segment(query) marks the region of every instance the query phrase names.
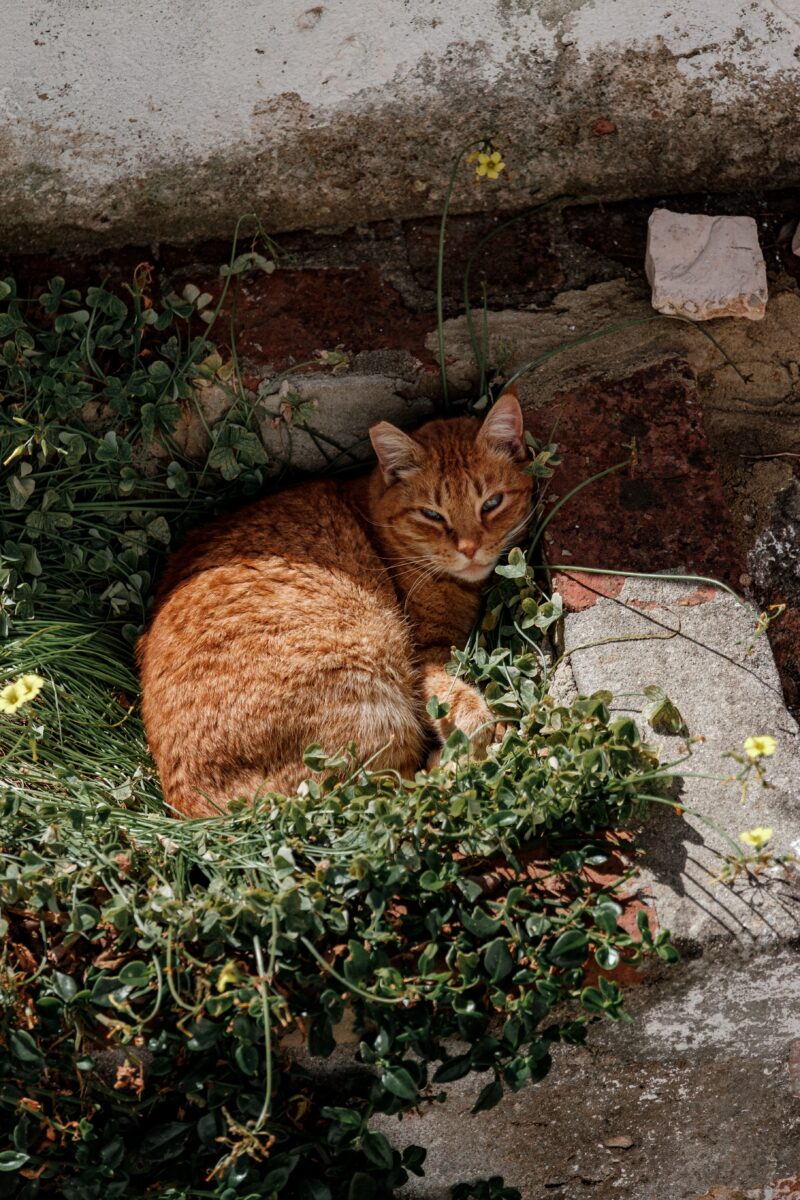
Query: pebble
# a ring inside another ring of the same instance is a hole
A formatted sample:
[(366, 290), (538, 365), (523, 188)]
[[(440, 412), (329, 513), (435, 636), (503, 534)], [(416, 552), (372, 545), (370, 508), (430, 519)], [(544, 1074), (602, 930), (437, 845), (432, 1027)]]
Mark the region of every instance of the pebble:
[(605, 1140), (604, 1144), (607, 1148), (614, 1149), (626, 1149), (631, 1148), (634, 1144), (633, 1139), (627, 1135), (622, 1135), (609, 1138)]

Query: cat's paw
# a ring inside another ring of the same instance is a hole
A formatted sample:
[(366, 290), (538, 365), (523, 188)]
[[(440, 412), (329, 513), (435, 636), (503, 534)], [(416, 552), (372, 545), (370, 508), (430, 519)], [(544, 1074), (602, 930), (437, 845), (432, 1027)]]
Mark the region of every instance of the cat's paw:
[(462, 684), (452, 699), (450, 714), (452, 725), (460, 730), (470, 738), (471, 746), (470, 755), (474, 758), (484, 758), (490, 745), (495, 739), (496, 719), (478, 690), (466, 684)]

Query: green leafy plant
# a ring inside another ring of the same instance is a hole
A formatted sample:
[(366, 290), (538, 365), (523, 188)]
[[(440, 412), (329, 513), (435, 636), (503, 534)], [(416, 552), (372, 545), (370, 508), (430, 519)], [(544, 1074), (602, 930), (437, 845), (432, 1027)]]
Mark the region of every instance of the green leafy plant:
[[(144, 266), (122, 296), (98, 286), (79, 293), (57, 277), (38, 299), (18, 297), (13, 280), (4, 281), (0, 331), (0, 448), (9, 500), (0, 517), (3, 676), (40, 678), (23, 705), (0, 715), (0, 935), (0, 1197), (63, 1196), (70, 1200), (157, 1194), (168, 1199), (292, 1196), (302, 1200), (385, 1200), (424, 1167), (424, 1149), (392, 1146), (386, 1119), (443, 1100), (448, 1083), (477, 1074), (476, 1113), (549, 1072), (553, 1044), (583, 1042), (590, 1018), (627, 1019), (616, 969), (651, 954), (668, 963), (677, 957), (667, 931), (652, 932), (645, 912), (623, 925), (630, 873), (613, 829), (640, 817), (651, 800), (664, 799), (671, 778), (628, 717), (612, 718), (605, 693), (559, 705), (550, 694), (550, 633), (562, 614), (557, 598), (547, 596), (535, 550), (552, 511), (539, 510), (530, 552), (514, 551), (498, 569), (478, 628), (451, 668), (480, 685), (506, 732), (485, 761), (470, 761), (462, 734), (451, 735), (438, 768), (408, 781), (368, 769), (355, 746), (308, 748), (309, 780), (294, 797), (263, 795), (214, 820), (175, 820), (165, 812), (137, 710), (138, 683), (130, 656), (161, 557), (181, 531), (227, 502), (262, 490), (271, 470), (233, 348), (227, 363), (209, 339), (227, 293), (249, 269), (271, 270), (273, 253), (231, 253), (219, 303), (190, 285), (156, 310)], [(208, 428), (204, 461), (189, 457), (175, 436), (205, 382), (224, 389), (224, 417)], [(311, 430), (311, 415), (281, 375), (263, 385), (257, 400), (274, 420)], [(515, 1191), (496, 1177), (457, 1186), (455, 1200), (514, 1200)], [(344, 1075), (324, 1070), (345, 1022), (355, 1033)], [(558, 465), (556, 445), (531, 443), (531, 471), (546, 480)], [(337, 468), (351, 451), (318, 437)], [(325, 364), (337, 371), (345, 364), (335, 351)]]
[[(641, 813), (640, 792), (653, 790), (660, 770), (631, 719), (612, 720), (602, 696), (557, 706), (543, 687), (544, 640), (559, 608), (540, 594), (532, 568), (516, 555), (487, 598), (490, 632), (478, 636), (453, 666), (485, 684), (490, 703), (511, 725), (489, 760), (470, 762), (458, 733), (450, 737), (439, 768), (404, 783), (364, 768), (350, 746), (348, 777), (340, 779), (342, 760), (311, 747), (306, 762), (320, 774), (291, 799), (268, 794), (220, 819), (177, 822), (155, 811), (154, 780), (134, 713), (119, 728), (104, 709), (87, 745), (42, 733), (36, 762), (21, 754), (3, 791), (1, 905), (5, 923), (0, 1106), (8, 1134), (2, 1194), (26, 1196), (29, 1176), (39, 1189), (77, 1198), (157, 1186), (170, 1196), (388, 1196), (423, 1163), (419, 1147), (396, 1151), (374, 1120), (439, 1100), (444, 1085), (475, 1071), (486, 1079), (473, 1107), (478, 1112), (548, 1071), (553, 1042), (582, 1042), (590, 1014), (624, 1020), (623, 996), (612, 971), (648, 952), (673, 959), (668, 933), (653, 938), (643, 913), (634, 936), (620, 926), (628, 867), (614, 867), (615, 847), (603, 830)], [(78, 671), (66, 648), (75, 627), (53, 642), (47, 626), (12, 642), (15, 670), (36, 661), (53, 679), (32, 702), (43, 729), (72, 728), (109, 701), (98, 663), (126, 652), (85, 623), (90, 660)], [(282, 1050), (282, 1035), (299, 1030), (311, 1055), (329, 1056), (348, 1006), (358, 1039), (350, 1093)], [(128, 769), (130, 793), (120, 800), (116, 771)], [(603, 863), (610, 867), (606, 883), (592, 882)]]
[[(474, 1106), (479, 1111), (549, 1070), (552, 1043), (582, 1041), (590, 1014), (624, 1019), (623, 996), (612, 974), (620, 961), (674, 954), (664, 931), (654, 940), (645, 920), (632, 935), (619, 925), (626, 875), (604, 830), (641, 812), (640, 791), (656, 789), (660, 770), (631, 720), (612, 720), (603, 696), (560, 707), (548, 695), (547, 635), (561, 611), (540, 589), (535, 568), (520, 551), (499, 568), (481, 626), (452, 667), (479, 682), (509, 730), (488, 760), (471, 763), (459, 733), (450, 738), (439, 769), (406, 782), (369, 772), (350, 746), (344, 783), (341, 757), (312, 746), (306, 761), (318, 774), (293, 798), (266, 796), (213, 821), (175, 821), (165, 814), (137, 711), (138, 686), (130, 655), (157, 563), (177, 529), (262, 481), (259, 463), (241, 463), (241, 441), (222, 431), (247, 427), (244, 407), (210, 436), (207, 462), (147, 454), (154, 439), (172, 452), (171, 431), (193, 382), (220, 373), (221, 360), (205, 336), (191, 334), (197, 297), (184, 296), (145, 324), (159, 333), (142, 368), (146, 280), (138, 277), (129, 308), (96, 288), (88, 301), (56, 280), (35, 307), (10, 294), (1, 428), (9, 489), (21, 497), (3, 513), (5, 610), (11, 630), (2, 650), (4, 676), (38, 675), (42, 689), (0, 722), (3, 759), (0, 894), (4, 941), (0, 1009), (0, 1195), (126, 1196), (154, 1188), (166, 1196), (389, 1197), (425, 1160), (418, 1146), (397, 1151), (374, 1120), (439, 1100), (446, 1084), (474, 1072), (483, 1078)], [(332, 1053), (337, 1025), (348, 1008), (359, 1039), (347, 1092), (282, 1049), (287, 1033), (299, 1034), (313, 1057)], [(532, 446), (532, 470), (545, 477), (556, 463), (555, 447)], [(497, 1181), (487, 1181), (474, 1194), (503, 1194)], [(55, 327), (64, 309), (87, 317)], [(94, 340), (101, 316), (116, 328)], [(602, 887), (593, 875), (605, 861), (611, 866)]]

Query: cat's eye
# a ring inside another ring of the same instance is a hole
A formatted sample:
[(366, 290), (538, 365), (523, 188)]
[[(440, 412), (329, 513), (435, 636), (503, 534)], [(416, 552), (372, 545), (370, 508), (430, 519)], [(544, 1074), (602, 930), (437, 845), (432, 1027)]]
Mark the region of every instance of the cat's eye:
[(436, 511), (425, 508), (421, 508), (419, 511), (429, 520), (440, 522), (444, 521), (444, 517)]
[(501, 503), (503, 499), (503, 493), (497, 493), (483, 503), (481, 511), (485, 513), (497, 508)]

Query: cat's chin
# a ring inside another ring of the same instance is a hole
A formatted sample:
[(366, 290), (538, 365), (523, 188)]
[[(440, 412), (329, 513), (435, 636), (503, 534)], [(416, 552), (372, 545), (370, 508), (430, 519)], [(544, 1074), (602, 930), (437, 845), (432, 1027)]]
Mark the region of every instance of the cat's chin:
[(481, 582), (491, 575), (495, 567), (495, 563), (483, 564), (474, 562), (465, 567), (451, 570), (451, 574), (461, 581), (472, 583), (476, 583)]

